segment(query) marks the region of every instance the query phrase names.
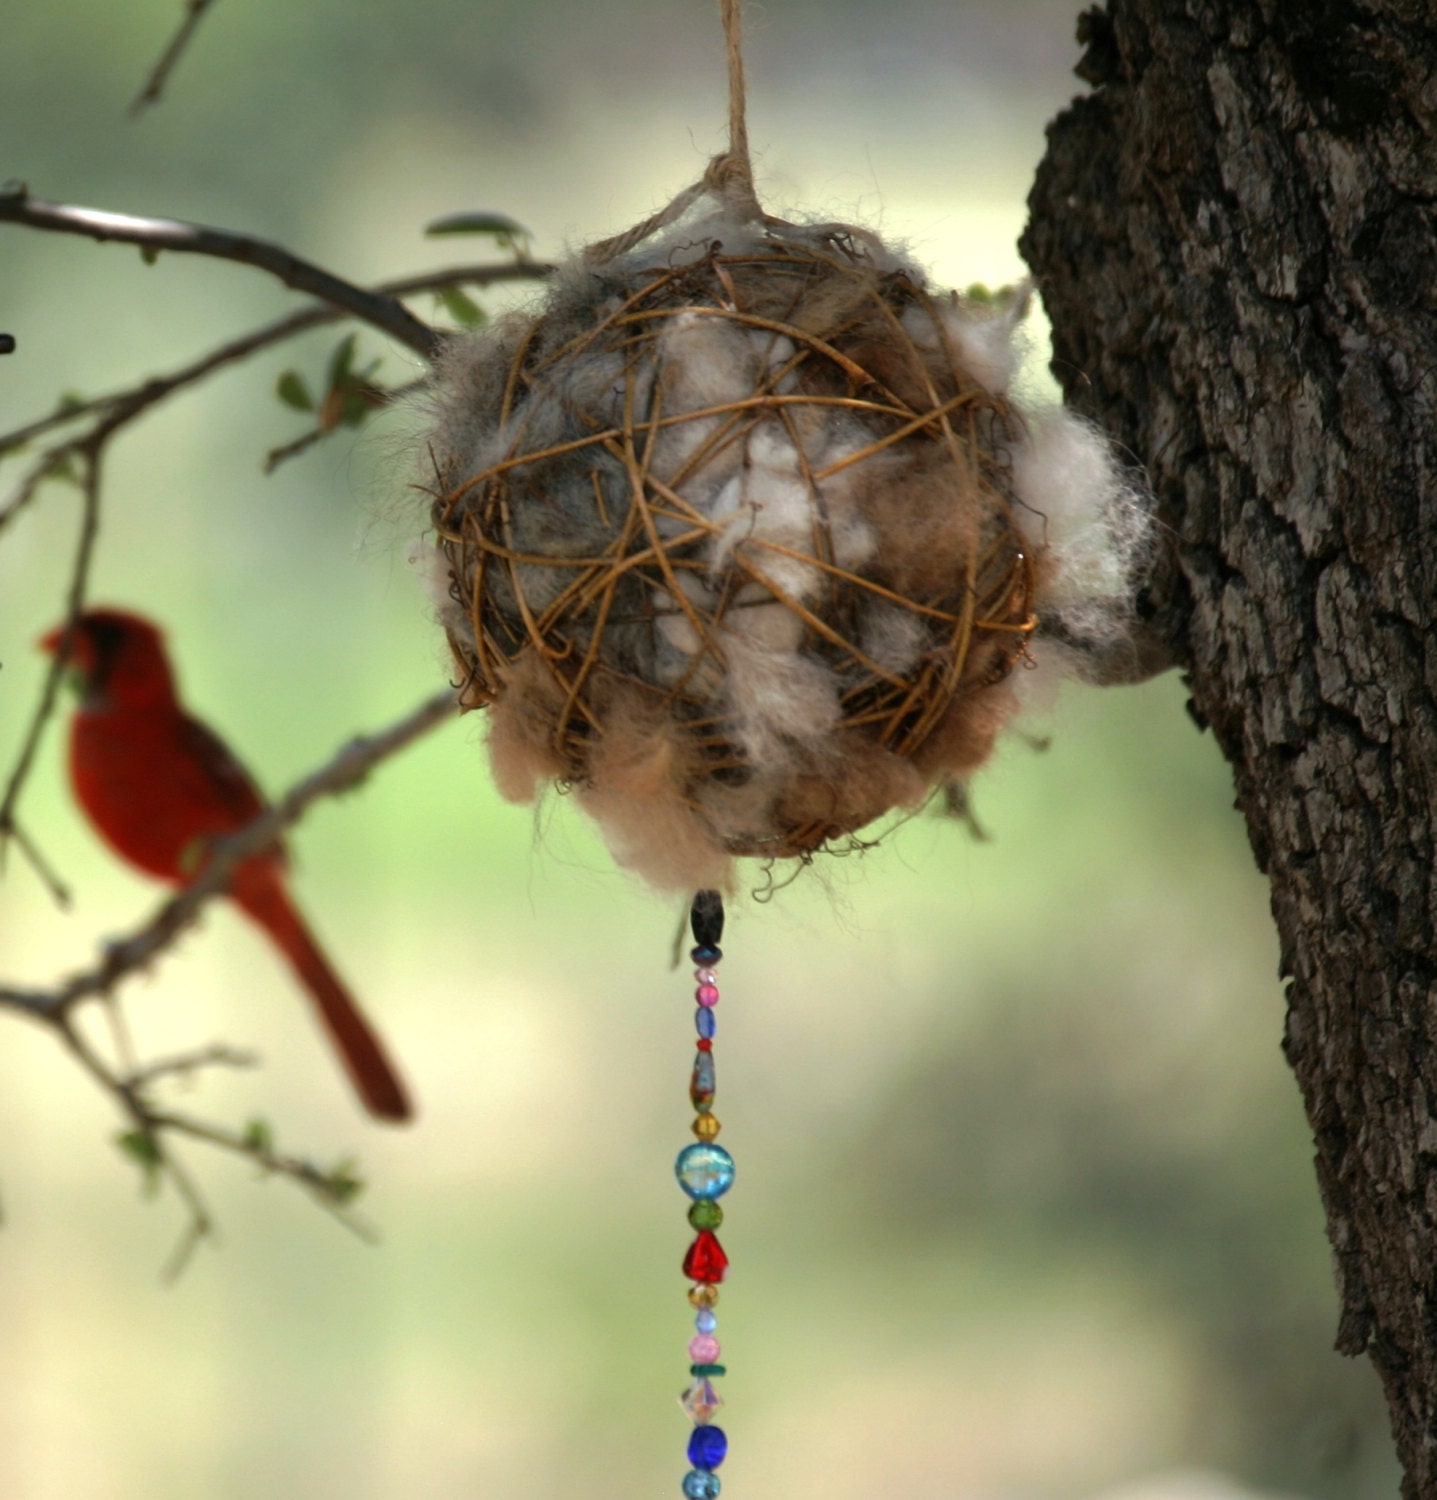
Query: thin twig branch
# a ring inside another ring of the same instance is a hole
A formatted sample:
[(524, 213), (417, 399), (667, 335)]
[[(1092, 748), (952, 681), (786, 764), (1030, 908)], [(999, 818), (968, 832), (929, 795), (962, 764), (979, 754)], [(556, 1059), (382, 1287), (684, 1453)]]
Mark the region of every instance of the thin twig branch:
[[(84, 607), (90, 569), (100, 518), (102, 450), (111, 430), (102, 424), (78, 449), (83, 465), (81, 482), (82, 520), (71, 571), (67, 602), (67, 622), (61, 647), (53, 655), (19, 753), (0, 801), (0, 860), (15, 830), (15, 808), (29, 775), (46, 726), (55, 709), (75, 623)], [(50, 880), (51, 888), (58, 894), (64, 887)], [(26, 839), (20, 845), (27, 852), (33, 847)], [(48, 869), (42, 863), (38, 867), (44, 879)]]
[(200, 22), (213, 0), (187, 0), (186, 13), (150, 74), (142, 90), (131, 105), (131, 114), (138, 114), (151, 104), (158, 102), (169, 79), (181, 56), (189, 44)]
[[(170, 374), (148, 378), (139, 385), (82, 402), (76, 402), (0, 436), (0, 456), (50, 432), (89, 417), (123, 409), (127, 423), (173, 393), (198, 382), (219, 369), (312, 330), (350, 317), (350, 311), (324, 302), (281, 318), (217, 347)], [(379, 284), (369, 290), (375, 296), (401, 298), (468, 285), (483, 287), (515, 281), (544, 279), (553, 273), (554, 265), (536, 260), (452, 266)], [(8, 515), (9, 506), (0, 516), (0, 526)]]
[(155, 1106), (149, 1092), (157, 1082), (209, 1066), (253, 1066), (254, 1057), (222, 1044), (116, 1072), (85, 1038), (76, 1021), (75, 1006), (87, 997), (111, 997), (116, 983), (164, 951), (195, 918), (206, 901), (225, 890), (238, 863), (266, 849), (316, 801), (356, 787), (373, 768), (458, 712), (455, 693), (446, 689), (382, 731), (350, 741), (329, 762), (294, 785), (273, 807), (238, 833), (214, 845), (203, 871), (188, 887), (166, 902), (130, 938), (107, 946), (98, 966), (44, 991), (0, 986), (0, 1007), (14, 1010), (49, 1028), (120, 1109), (134, 1130), (123, 1142), (151, 1175), (170, 1181), (186, 1210), (187, 1224), (165, 1271), (168, 1278), (178, 1275), (199, 1243), (214, 1235), (214, 1220), (198, 1185), (173, 1150), (170, 1137), (183, 1136), (246, 1158), (264, 1171), (294, 1181), (343, 1224), (364, 1239), (374, 1234), (349, 1206), (362, 1185), (347, 1162), (327, 1169), (312, 1161), (275, 1150), (267, 1130), (256, 1124), (240, 1132)]
[(258, 1054), (221, 1043), (216, 1043), (206, 1047), (168, 1057), (156, 1059), (141, 1067), (132, 1068), (121, 1080), (131, 1089), (140, 1090), (160, 1078), (186, 1076), (210, 1067), (228, 1067), (238, 1069), (256, 1068), (259, 1063)]
[[(72, 403), (0, 436), (0, 459), (36, 438), (85, 420), (99, 419), (110, 436), (171, 395), (198, 382), (218, 370), (313, 329), (351, 316), (348, 310), (321, 303), (299, 311), (221, 345), (170, 374), (152, 377), (133, 387), (86, 401)], [(482, 286), (548, 277), (555, 268), (547, 262), (521, 261), (450, 267), (381, 284), (372, 289), (376, 295), (398, 298), (465, 285)], [(0, 510), (0, 533), (27, 508), (47, 479), (53, 476), (91, 433), (52, 444), (35, 457)]]
[(53, 204), (34, 198), (23, 187), (0, 195), (0, 220), (37, 229), (133, 244), (148, 252), (173, 251), (208, 256), (257, 267), (294, 289), (313, 295), (372, 325), (430, 361), (438, 351), (442, 335), (409, 312), (397, 298), (367, 291), (266, 240), (178, 220), (145, 218), (76, 206)]
[(40, 1019), (64, 1014), (85, 997), (109, 993), (117, 982), (163, 952), (196, 917), (206, 902), (225, 890), (238, 863), (266, 849), (316, 801), (349, 790), (361, 782), (374, 767), (459, 712), (452, 689), (435, 695), (387, 729), (349, 741), (328, 763), (299, 782), (262, 815), (233, 836), (214, 842), (210, 858), (197, 878), (176, 895), (162, 903), (149, 920), (127, 938), (107, 945), (100, 963), (44, 992), (0, 986), (0, 1007), (13, 1008)]

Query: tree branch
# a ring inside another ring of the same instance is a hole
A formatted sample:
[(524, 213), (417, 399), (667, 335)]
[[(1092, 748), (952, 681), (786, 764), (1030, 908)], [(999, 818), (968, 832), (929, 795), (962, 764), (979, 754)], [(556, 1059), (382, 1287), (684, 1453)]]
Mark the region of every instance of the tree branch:
[(354, 788), (377, 765), (459, 711), (452, 689), (431, 697), (389, 728), (348, 742), (329, 762), (299, 782), (269, 810), (238, 833), (214, 845), (208, 862), (193, 883), (167, 901), (129, 938), (107, 946), (99, 965), (45, 991), (0, 986), (0, 1007), (16, 1011), (47, 1027), (114, 1101), (133, 1128), (120, 1142), (150, 1176), (171, 1182), (189, 1218), (166, 1272), (167, 1277), (178, 1275), (199, 1243), (214, 1234), (214, 1221), (202, 1192), (170, 1146), (170, 1136), (183, 1136), (246, 1158), (264, 1171), (293, 1181), (356, 1234), (372, 1239), (372, 1232), (349, 1208), (363, 1184), (347, 1161), (329, 1168), (274, 1149), (268, 1128), (258, 1121), (239, 1131), (156, 1107), (149, 1092), (158, 1081), (212, 1066), (251, 1066), (254, 1057), (221, 1044), (117, 1071), (94, 1049), (78, 1027), (74, 1008), (82, 999), (110, 995), (116, 983), (166, 950), (211, 898), (225, 890), (238, 863), (266, 849), (317, 800)]
[[(100, 479), (103, 448), (111, 430), (102, 424), (79, 449), (83, 465), (81, 491), (83, 499), (82, 516), (68, 590), (66, 625), (63, 643), (50, 660), (39, 699), (34, 710), (18, 756), (0, 800), (0, 860), (11, 837), (16, 837), (15, 808), (29, 775), (46, 726), (55, 709), (75, 621), (83, 611), (91, 563), (100, 519)], [(63, 906), (64, 886), (53, 879), (46, 863), (41, 859), (31, 859), (38, 873), (46, 880)], [(16, 839), (28, 857), (35, 848), (28, 836)]]
[[(314, 329), (351, 317), (350, 310), (323, 302), (281, 318), (215, 348), (168, 375), (151, 377), (136, 386), (68, 406), (0, 435), (0, 457), (35, 439), (96, 414), (107, 415), (123, 409), (126, 424), (173, 393), (198, 382), (216, 371)], [(370, 295), (395, 299), (467, 285), (483, 287), (515, 281), (544, 279), (554, 272), (554, 265), (536, 260), (453, 266), (381, 283), (370, 289)], [(0, 513), (1, 528), (15, 508), (13, 500)]]
[(172, 251), (197, 254), (254, 266), (294, 289), (318, 297), (382, 331), (428, 360), (433, 360), (442, 342), (441, 334), (412, 315), (396, 298), (362, 289), (266, 240), (178, 220), (144, 218), (75, 206), (53, 204), (34, 198), (22, 187), (0, 195), (0, 220), (37, 229), (133, 244), (149, 252)]
[(171, 75), (213, 0), (187, 0), (186, 13), (151, 72), (142, 90), (131, 105), (131, 114), (140, 114), (147, 106), (158, 102)]
[(64, 1016), (80, 999), (109, 993), (117, 982), (166, 950), (213, 897), (224, 892), (237, 865), (269, 847), (318, 800), (352, 789), (376, 766), (458, 712), (454, 692), (445, 689), (388, 728), (350, 741), (325, 765), (296, 784), (266, 812), (235, 835), (216, 842), (200, 875), (178, 894), (163, 902), (147, 921), (129, 937), (108, 945), (99, 964), (44, 992), (0, 986), (0, 1007), (14, 1008), (41, 1020)]

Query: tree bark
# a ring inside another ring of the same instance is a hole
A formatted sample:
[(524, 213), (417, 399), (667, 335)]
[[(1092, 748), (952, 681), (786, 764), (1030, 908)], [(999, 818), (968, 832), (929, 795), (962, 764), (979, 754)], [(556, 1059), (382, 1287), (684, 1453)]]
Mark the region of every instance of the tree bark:
[(1114, 0), (1080, 19), (1081, 76), (1094, 87), (1051, 126), (1023, 244), (1054, 324), (1054, 369), (1073, 404), (1090, 412), (1146, 466), (1168, 547), (1144, 604), (1188, 672), (1194, 707), (1230, 760), (1256, 857), (1271, 879), (1289, 1001), (1285, 1043), (1311, 1122), (1341, 1297), (1337, 1349), (1371, 1356), (1388, 1396), (1408, 1500), (1437, 1500), (1437, 886), (1437, 637), (1437, 19), (1429, 0)]

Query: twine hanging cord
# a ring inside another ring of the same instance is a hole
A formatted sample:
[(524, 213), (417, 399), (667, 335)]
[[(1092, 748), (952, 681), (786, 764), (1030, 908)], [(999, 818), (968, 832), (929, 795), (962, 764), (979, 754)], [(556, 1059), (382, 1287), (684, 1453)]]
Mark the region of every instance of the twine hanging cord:
[(768, 223), (754, 185), (746, 121), (746, 93), (742, 47), (742, 0), (719, 0), (726, 43), (729, 103), (729, 149), (711, 159), (703, 175), (654, 214), (620, 234), (589, 246), (584, 257), (592, 264), (604, 263), (623, 255), (677, 221), (702, 197), (712, 195), (740, 222)]

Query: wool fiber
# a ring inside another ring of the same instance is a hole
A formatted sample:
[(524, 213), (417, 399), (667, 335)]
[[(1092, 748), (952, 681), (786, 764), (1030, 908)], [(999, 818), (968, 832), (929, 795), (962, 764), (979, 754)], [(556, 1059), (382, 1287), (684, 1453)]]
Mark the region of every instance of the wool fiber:
[(489, 710), (489, 755), (501, 794), (524, 803), (555, 782), (572, 787), (620, 862), (660, 889), (732, 888), (737, 857), (804, 858), (980, 767), (1016, 706), (1012, 668), (1043, 654), (1049, 633), (1069, 655), (1110, 646), (1125, 628), (1132, 571), (1144, 548), (1145, 514), (1098, 434), (1061, 410), (1028, 416), (1008, 393), (1019, 357), (1018, 313), (930, 289), (920, 269), (862, 229), (737, 216), (707, 198), (677, 223), (627, 249), (578, 256), (559, 270), (539, 305), (453, 342), (430, 387), (435, 596), (468, 705)]

